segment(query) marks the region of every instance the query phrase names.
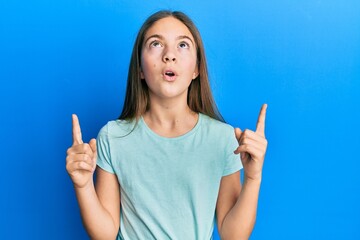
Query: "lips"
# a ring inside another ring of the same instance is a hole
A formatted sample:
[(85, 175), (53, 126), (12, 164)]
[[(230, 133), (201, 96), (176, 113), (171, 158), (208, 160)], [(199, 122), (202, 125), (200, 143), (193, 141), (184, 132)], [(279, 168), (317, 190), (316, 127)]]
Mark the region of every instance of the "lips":
[(166, 69), (163, 73), (164, 79), (168, 81), (174, 81), (176, 78), (177, 74), (174, 70), (170, 69)]
[(169, 71), (165, 72), (165, 75), (168, 76), (172, 77), (175, 76), (175, 73), (171, 71)]

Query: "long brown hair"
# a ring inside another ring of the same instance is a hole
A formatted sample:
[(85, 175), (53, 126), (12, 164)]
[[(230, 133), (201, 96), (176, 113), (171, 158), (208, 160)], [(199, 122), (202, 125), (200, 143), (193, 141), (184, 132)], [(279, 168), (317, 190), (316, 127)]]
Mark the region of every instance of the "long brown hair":
[(194, 38), (197, 54), (197, 62), (199, 71), (199, 75), (191, 83), (188, 90), (188, 95), (187, 102), (189, 107), (192, 111), (205, 114), (217, 120), (224, 121), (214, 101), (210, 87), (205, 53), (203, 43), (199, 32), (197, 28), (190, 18), (182, 12), (176, 11), (167, 11), (163, 10), (155, 13), (148, 17), (140, 29), (137, 36), (133, 49), (128, 74), (126, 94), (122, 112), (118, 119), (129, 120), (136, 118), (136, 119), (149, 110), (150, 104), (149, 91), (145, 81), (142, 81), (140, 76), (141, 68), (141, 55), (144, 38), (147, 31), (156, 21), (168, 17), (173, 17), (182, 22), (189, 30)]

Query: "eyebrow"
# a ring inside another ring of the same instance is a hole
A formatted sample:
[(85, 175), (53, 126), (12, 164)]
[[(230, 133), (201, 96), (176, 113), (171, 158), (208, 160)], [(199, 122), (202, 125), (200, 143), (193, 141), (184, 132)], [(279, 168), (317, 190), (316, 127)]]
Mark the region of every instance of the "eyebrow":
[[(156, 34), (154, 34), (150, 36), (144, 41), (144, 45), (145, 44), (147, 43), (149, 39), (154, 38), (158, 38), (162, 40), (164, 40), (164, 37), (162, 35)], [(176, 40), (187, 39), (194, 45), (195, 45), (193, 41), (189, 36), (185, 35), (181, 35), (177, 37), (176, 36)]]

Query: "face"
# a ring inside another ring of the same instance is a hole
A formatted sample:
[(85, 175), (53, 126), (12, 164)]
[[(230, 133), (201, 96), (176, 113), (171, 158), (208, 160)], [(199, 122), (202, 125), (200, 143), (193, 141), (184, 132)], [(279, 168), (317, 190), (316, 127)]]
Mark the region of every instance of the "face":
[(148, 30), (145, 35), (144, 41), (141, 54), (141, 77), (148, 85), (151, 98), (157, 97), (163, 99), (177, 98), (187, 100), (187, 96), (188, 88), (192, 80), (198, 76), (196, 46), (192, 35), (187, 27), (180, 21), (172, 17), (166, 17), (155, 22)]

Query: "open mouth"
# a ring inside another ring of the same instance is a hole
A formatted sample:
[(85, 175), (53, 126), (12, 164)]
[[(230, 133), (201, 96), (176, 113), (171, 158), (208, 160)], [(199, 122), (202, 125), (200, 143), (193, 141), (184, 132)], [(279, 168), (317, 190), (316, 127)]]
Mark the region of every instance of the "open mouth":
[(175, 73), (171, 71), (169, 71), (165, 72), (165, 75), (168, 76), (172, 77), (175, 76)]

